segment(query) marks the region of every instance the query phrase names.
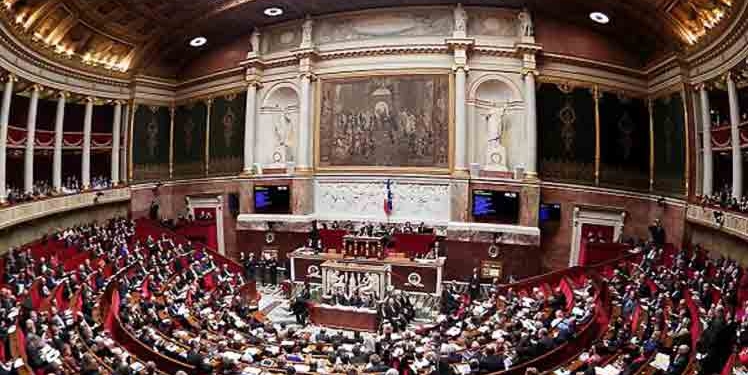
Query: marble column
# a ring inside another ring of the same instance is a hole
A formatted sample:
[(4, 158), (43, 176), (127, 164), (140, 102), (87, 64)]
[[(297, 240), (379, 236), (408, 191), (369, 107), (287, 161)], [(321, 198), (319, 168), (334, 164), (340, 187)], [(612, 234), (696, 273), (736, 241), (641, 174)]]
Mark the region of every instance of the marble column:
[(740, 145), (740, 134), (739, 130), (740, 120), (740, 113), (737, 90), (736, 84), (732, 74), (728, 74), (726, 79), (728, 91), (730, 118), (732, 154), (732, 196), (737, 198), (741, 197), (743, 193), (742, 184), (742, 172), (743, 160)]
[(91, 145), (92, 125), (93, 103), (94, 99), (89, 96), (86, 100), (84, 117), (83, 134), (82, 165), (81, 163), (81, 187), (84, 191), (90, 188), (90, 173)]
[(121, 150), (119, 157), (120, 159), (120, 174), (119, 181), (124, 184), (127, 184), (127, 167), (128, 141), (129, 143), (128, 136), (129, 112), (130, 108), (128, 104), (125, 104), (122, 109), (121, 128), (121, 132), (120, 136), (122, 141)]
[(62, 154), (64, 114), (67, 94), (64, 92), (59, 92), (58, 97), (56, 111), (54, 132), (55, 131), (53, 158), (53, 188), (55, 192), (61, 192), (62, 188)]
[(526, 142), (526, 160), (525, 171), (528, 177), (532, 178), (537, 176), (537, 127), (536, 104), (535, 71), (527, 71), (524, 76), (525, 94), (525, 122), (527, 138)]
[(706, 85), (702, 84), (699, 90), (700, 96), (702, 128), (703, 154), (703, 172), (702, 195), (712, 195), (713, 189), (713, 157), (711, 139), (711, 121), (709, 95)]
[(257, 83), (255, 82), (250, 82), (247, 88), (245, 118), (244, 149), (243, 173), (247, 174), (251, 173), (252, 167), (254, 161), (256, 117), (257, 117), (256, 111)]
[(311, 133), (311, 118), (310, 114), (311, 98), (311, 74), (305, 73), (300, 76), (300, 97), (298, 142), (296, 161), (296, 169), (299, 171), (308, 171), (311, 167), (310, 155)]
[(6, 203), (7, 201), (6, 179), (7, 143), (7, 138), (9, 122), (10, 107), (13, 91), (13, 86), (15, 78), (12, 74), (5, 77), (5, 82), (3, 94), (2, 106), (0, 109), (0, 203)]
[(467, 169), (467, 132), (466, 109), (466, 71), (464, 66), (457, 66), (455, 69), (455, 129), (454, 162), (454, 168), (455, 174), (466, 174)]
[(112, 186), (119, 185), (120, 149), (121, 124), (122, 106), (121, 102), (117, 101), (115, 103), (113, 120), (112, 133), (111, 165), (110, 173)]
[(39, 95), (41, 88), (39, 85), (33, 85), (31, 93), (27, 117), (26, 137), (26, 141), (24, 159), (24, 191), (28, 193), (33, 192), (34, 184), (34, 148), (37, 112)]

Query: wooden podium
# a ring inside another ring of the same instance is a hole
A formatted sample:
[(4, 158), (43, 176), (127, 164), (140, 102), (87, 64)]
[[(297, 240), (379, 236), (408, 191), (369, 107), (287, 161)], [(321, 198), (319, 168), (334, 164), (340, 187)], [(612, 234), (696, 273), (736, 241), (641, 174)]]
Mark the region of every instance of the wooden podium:
[(382, 259), (384, 258), (383, 237), (379, 236), (365, 236), (347, 235), (343, 237), (343, 253), (345, 257), (362, 258), (371, 258)]

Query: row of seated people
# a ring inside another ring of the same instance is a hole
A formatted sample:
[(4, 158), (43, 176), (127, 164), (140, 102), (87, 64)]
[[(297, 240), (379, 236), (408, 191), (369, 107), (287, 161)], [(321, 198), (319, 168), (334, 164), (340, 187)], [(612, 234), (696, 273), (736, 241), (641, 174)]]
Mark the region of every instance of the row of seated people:
[[(74, 252), (66, 251), (59, 254), (53, 253), (46, 256), (34, 257), (30, 248), (18, 251), (12, 248), (8, 252), (4, 259), (4, 268), (2, 283), (8, 286), (17, 295), (21, 294), (30, 289), (33, 281), (40, 277), (44, 279), (40, 292), (45, 298), (55, 286), (68, 275), (75, 264), (66, 263), (62, 256), (72, 256), (83, 255), (75, 276), (84, 279), (93, 273), (95, 267), (100, 267), (116, 259), (127, 255), (127, 247), (122, 247), (117, 251), (107, 251), (103, 249), (113, 249), (117, 244), (125, 242), (134, 235), (134, 224), (123, 220), (115, 220), (103, 225), (99, 225), (95, 223), (73, 227), (60, 231), (49, 238), (45, 238), (39, 243), (43, 246), (52, 247), (58, 243), (62, 249), (73, 249)], [(99, 274), (97, 281), (100, 287), (103, 282), (103, 274)], [(98, 264), (93, 264), (91, 259), (96, 259)]]
[[(383, 372), (388, 368), (403, 373), (452, 373), (476, 363), (481, 372), (492, 372), (511, 367), (515, 361), (524, 361), (571, 338), (577, 323), (584, 324), (592, 318), (595, 302), (591, 282), (579, 288), (576, 295), (569, 295), (569, 305), (562, 299), (554, 300), (546, 296), (539, 288), (528, 295), (505, 291), (479, 301), (467, 301), (465, 296), (460, 296), (462, 303), (441, 316), (434, 326), (399, 330), (391, 323), (384, 323), (380, 334), (358, 334), (337, 331), (331, 332), (289, 325), (264, 323), (231, 293), (231, 283), (236, 277), (221, 277), (217, 286), (197, 299), (200, 282), (195, 278), (186, 281), (177, 274), (174, 282), (165, 286), (162, 299), (136, 298), (125, 311), (128, 328), (150, 346), (154, 346), (171, 358), (180, 359), (197, 368), (215, 365), (223, 372), (234, 373), (254, 366), (282, 371), (342, 372), (348, 371)], [(522, 343), (517, 353), (515, 342)], [(498, 309), (500, 297), (504, 301)]]
[[(444, 355), (455, 352), (457, 347), (461, 344), (464, 344), (467, 339), (463, 337), (459, 334), (455, 335), (454, 330), (455, 326), (459, 327), (462, 322), (458, 317), (466, 311), (463, 307), (461, 314), (456, 312), (454, 316), (446, 317), (449, 318), (441, 322), (451, 321), (456, 322), (454, 326), (442, 323), (440, 326), (439, 324), (440, 330), (439, 334), (431, 334), (430, 336), (421, 338), (419, 337), (411, 337), (416, 340), (411, 342), (411, 345), (400, 344), (399, 349), (409, 348), (408, 355), (412, 354), (416, 359), (425, 355), (422, 351), (419, 355), (418, 350), (414, 350), (415, 344), (421, 340), (433, 337), (435, 341), (430, 345), (431, 351), (426, 353), (425, 357), (432, 358), (433, 360), (429, 362), (433, 365), (427, 368), (437, 368)], [(112, 354), (116, 356), (118, 351), (120, 356), (127, 356), (118, 350), (113, 350), (106, 344), (112, 341), (104, 337), (99, 337), (99, 340), (95, 340), (99, 344), (96, 344), (95, 351), (105, 353), (109, 351), (115, 352)], [(375, 345), (375, 350), (377, 346), (387, 348), (392, 342), (392, 335), (391, 328), (386, 325), (383, 331), (383, 337), (388, 339), (381, 340), (378, 345)], [(494, 358), (494, 353), (496, 353), (499, 348), (495, 348), (493, 345), (489, 344), (482, 350), (480, 350), (474, 354), (478, 355), (482, 352), (486, 354), (486, 363), (491, 362)], [(472, 333), (482, 333), (484, 337), (482, 341), (489, 342), (489, 343), (494, 339), (486, 333), (492, 332), (490, 326), (482, 326), (479, 328), (472, 327)], [(371, 355), (370, 360), (372, 366), (375, 364), (381, 364), (377, 358), (381, 359), (383, 354), (389, 354), (384, 358), (388, 360), (394, 355), (397, 359), (398, 348), (395, 348), (394, 353), (390, 354), (387, 352), (375, 355)], [(467, 353), (474, 351), (469, 349), (476, 349), (474, 344), (471, 342), (480, 342), (480, 335), (470, 337), (468, 338), (475, 341), (469, 341), (472, 344), (465, 346), (471, 348), (464, 351)], [(487, 305), (483, 306), (483, 309), (491, 308), (495, 304), (490, 301)], [(351, 355), (346, 356), (341, 356), (335, 363), (343, 361)], [(471, 322), (467, 320), (467, 324), (479, 324), (480, 318)], [(137, 262), (139, 251), (133, 252), (136, 256), (132, 258)], [(128, 361), (120, 360), (116, 361), (112, 360), (112, 364), (121, 362), (124, 363)], [(524, 304), (528, 304), (529, 297), (524, 297)], [(403, 333), (402, 335), (406, 337), (410, 337), (411, 333)], [(508, 293), (509, 301), (513, 300), (512, 294)], [(209, 298), (208, 301), (215, 301), (221, 299), (213, 298)], [(474, 308), (478, 309), (482, 306), (478, 303)], [(534, 324), (527, 328), (533, 331)], [(502, 360), (501, 363), (505, 365), (509, 362)], [(300, 348), (300, 345), (295, 345), (294, 348)], [(465, 319), (466, 315), (462, 315), (461, 319)], [(449, 365), (441, 368), (451, 368)], [(506, 348), (502, 346), (501, 351), (505, 350)], [(370, 354), (370, 352), (363, 351), (366, 354)], [(267, 353), (271, 356), (274, 354), (272, 353)], [(141, 267), (144, 273), (145, 268)], [(33, 342), (35, 343), (38, 341), (34, 339)], [(159, 243), (156, 247), (161, 247)], [(131, 283), (127, 281), (123, 284)], [(481, 316), (479, 315), (474, 315), (474, 320), (476, 316)], [(540, 335), (544, 335), (543, 330)], [(355, 350), (351, 352), (351, 354), (355, 353)], [(269, 357), (265, 359), (271, 359), (272, 357)], [(194, 270), (194, 266), (190, 268)], [(542, 301), (539, 305), (543, 305)], [(237, 324), (236, 320), (233, 324)], [(272, 339), (272, 337), (268, 337), (268, 339)], [(295, 335), (290, 336), (295, 338)], [(36, 347), (36, 344), (31, 346)], [(291, 356), (287, 359), (293, 358)], [(126, 276), (124, 280), (127, 280)], [(196, 290), (198, 288), (192, 288)], [(204, 312), (204, 309), (200, 310)], [(501, 322), (501, 319), (497, 320)], [(395, 343), (397, 346), (399, 343)], [(292, 352), (287, 354), (293, 354)], [(442, 354), (440, 356), (436, 354)], [(278, 362), (282, 364), (282, 361)]]
[[(21, 331), (20, 356), (26, 358), (32, 370), (38, 374), (73, 374), (130, 373), (123, 368), (118, 371), (112, 370), (127, 363), (131, 372), (150, 374), (158, 373), (155, 364), (139, 361), (110, 337), (102, 322), (96, 319), (95, 305), (102, 293), (106, 275), (104, 267), (117, 268), (137, 264), (140, 276), (148, 274), (143, 261), (166, 262), (174, 255), (161, 247), (161, 242), (149, 238), (141, 242), (134, 240), (134, 222), (122, 219), (111, 220), (105, 225), (90, 225), (60, 232), (54, 238), (58, 240), (85, 236), (85, 240), (69, 242), (95, 251), (88, 253), (94, 261), (81, 264), (81, 268), (68, 273), (57, 285), (51, 285), (56, 291), (66, 289), (69, 293), (55, 293), (47, 298), (57, 298), (54, 302), (69, 301), (64, 304), (68, 308), (63, 314), (54, 306), (41, 308), (33, 303), (28, 288), (23, 294), (15, 295), (6, 286), (0, 294), (0, 307), (6, 314), (1, 315), (6, 318), (0, 322), (0, 332), (4, 333), (3, 358), (7, 352), (17, 357), (19, 353), (14, 354), (10, 343), (15, 331)], [(18, 267), (20, 273), (25, 272), (28, 268), (41, 269), (47, 266), (41, 260), (27, 257), (28, 252), (22, 252), (5, 261), (14, 264), (28, 263), (26, 267)], [(15, 358), (0, 367), (0, 373), (20, 373)], [(47, 284), (52, 276), (43, 273), (36, 281)], [(186, 243), (184, 247), (180, 244), (178, 251), (190, 251), (191, 244)], [(96, 257), (97, 252), (102, 252), (103, 257)]]
[(725, 186), (720, 190), (711, 195), (703, 195), (696, 198), (699, 204), (706, 206), (744, 213), (748, 212), (748, 197), (744, 195), (739, 198), (731, 196), (731, 190), (729, 186)]
[[(125, 296), (123, 304), (132, 303), (127, 296), (138, 290), (142, 293), (145, 281), (147, 294), (162, 290), (172, 326), (144, 324), (136, 328), (168, 343), (164, 349), (182, 346), (186, 351), (186, 360), (198, 369), (202, 364), (210, 365), (210, 371), (237, 373), (246, 367), (257, 366), (287, 372), (313, 369), (317, 372), (360, 371), (383, 372), (390, 368), (400, 372), (451, 373), (457, 371), (491, 372), (512, 366), (525, 359), (518, 355), (527, 347), (537, 353), (564, 343), (556, 340), (572, 322), (572, 314), (579, 324), (593, 317), (594, 301), (591, 279), (582, 284), (571, 293), (572, 307), (559, 294), (560, 289), (552, 291), (539, 287), (531, 291), (497, 290), (485, 301), (470, 301), (463, 295), (456, 297), (458, 305), (449, 306), (436, 325), (394, 332), (394, 327), (385, 324), (378, 335), (335, 333), (265, 323), (235, 296), (240, 277), (223, 268), (217, 269), (208, 256), (196, 260), (194, 254), (186, 267), (175, 261), (179, 255), (190, 251), (163, 239), (147, 242), (145, 246), (135, 246), (131, 262), (141, 262), (132, 275), (118, 277), (120, 296)], [(682, 303), (665, 303), (680, 289), (677, 280), (684, 281), (705, 310), (704, 316), (713, 320), (702, 336), (712, 327), (720, 328), (719, 317), (726, 315), (722, 297), (715, 301), (715, 285), (722, 289), (736, 283), (739, 275), (729, 261), (693, 261), (685, 254), (673, 262), (675, 275), (686, 274), (686, 278), (670, 276), (659, 265), (657, 251), (647, 251), (640, 266), (651, 271), (627, 274), (625, 268), (613, 273), (611, 283), (620, 297), (622, 322), (633, 319), (636, 306), (630, 311), (633, 289), (635, 297), (648, 292), (652, 312), (664, 306), (680, 306)], [(109, 360), (111, 369), (116, 364), (129, 364), (131, 357), (108, 338), (107, 332), (94, 324), (88, 345), (92, 351)], [(34, 358), (44, 357), (37, 339), (27, 333), (30, 352), (37, 353)], [(88, 319), (72, 319), (78, 332), (87, 331)], [(683, 316), (669, 332), (680, 332), (688, 323)], [(667, 298), (654, 295), (648, 279), (660, 290), (660, 284)], [(172, 282), (162, 281), (167, 269), (178, 273)], [(690, 358), (690, 353), (679, 353), (677, 349), (672, 364), (681, 363), (684, 355)], [(141, 311), (148, 311), (148, 297), (139, 301)], [(45, 370), (59, 371), (46, 364)], [(83, 363), (85, 355), (81, 355), (78, 363)], [(93, 322), (93, 311), (87, 315)], [(154, 269), (160, 271), (149, 277)]]
[(682, 251), (672, 254), (663, 254), (662, 250), (654, 248), (645, 252), (639, 263), (614, 268), (606, 277), (616, 308), (605, 335), (569, 362), (557, 368), (557, 372), (591, 375), (598, 371), (625, 375), (658, 373), (667, 375), (700, 374), (714, 374), (719, 372), (730, 354), (735, 337), (735, 319), (732, 313), (737, 307), (737, 299), (728, 296), (738, 294), (737, 282), (743, 272), (735, 261), (722, 258), (709, 259), (703, 252)]
[(362, 236), (372, 236), (376, 234), (382, 235), (387, 234), (391, 235), (396, 233), (415, 234), (434, 234), (434, 228), (427, 226), (423, 221), (414, 226), (411, 222), (406, 222), (402, 224), (390, 223), (381, 223), (376, 227), (371, 223), (362, 224), (358, 228), (351, 222), (340, 223), (337, 221), (332, 221), (330, 224), (322, 222), (320, 226), (314, 225), (314, 230), (345, 230), (352, 234), (356, 234)]
[[(82, 190), (82, 186), (80, 180), (75, 176), (67, 176), (61, 183), (60, 191), (58, 193), (53, 187), (51, 181), (47, 180), (39, 180), (34, 182), (31, 191), (24, 191), (22, 187), (6, 186), (7, 200), (8, 204), (18, 204), (62, 195), (79, 194)], [(111, 180), (103, 176), (96, 176), (91, 179), (91, 190), (103, 190), (112, 188)]]

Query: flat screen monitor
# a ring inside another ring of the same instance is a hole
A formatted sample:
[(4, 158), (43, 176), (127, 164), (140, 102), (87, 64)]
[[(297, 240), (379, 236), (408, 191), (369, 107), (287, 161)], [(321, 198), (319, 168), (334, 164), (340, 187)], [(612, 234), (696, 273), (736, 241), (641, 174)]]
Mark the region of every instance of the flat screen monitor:
[(476, 221), (506, 224), (517, 224), (519, 220), (519, 193), (515, 192), (475, 189), (472, 193), (472, 212), (473, 216)]
[(254, 186), (254, 205), (255, 213), (266, 214), (290, 214), (290, 191), (289, 186), (285, 185), (279, 186)]
[(557, 203), (540, 203), (539, 222), (556, 222), (560, 221), (561, 217), (561, 205)]

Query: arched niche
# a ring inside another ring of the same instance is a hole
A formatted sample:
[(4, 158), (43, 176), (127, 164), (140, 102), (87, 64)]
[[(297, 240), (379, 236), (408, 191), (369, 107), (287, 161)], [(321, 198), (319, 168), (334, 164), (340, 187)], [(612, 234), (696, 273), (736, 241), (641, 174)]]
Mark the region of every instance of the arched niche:
[(524, 105), (522, 94), (518, 86), (510, 78), (499, 75), (488, 75), (482, 77), (474, 82), (469, 93), (468, 110), (470, 121), (470, 162), (480, 164), (482, 170), (501, 172), (510, 172), (516, 167), (524, 164), (526, 139)]
[(299, 96), (296, 87), (287, 83), (281, 83), (269, 89), (263, 99), (259, 112), (256, 147), (256, 160), (265, 166), (285, 168), (286, 162), (293, 161), (296, 153), (297, 135), (299, 120)]

